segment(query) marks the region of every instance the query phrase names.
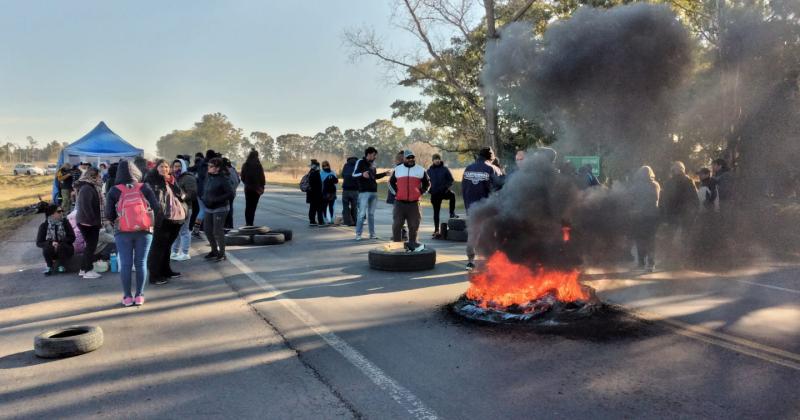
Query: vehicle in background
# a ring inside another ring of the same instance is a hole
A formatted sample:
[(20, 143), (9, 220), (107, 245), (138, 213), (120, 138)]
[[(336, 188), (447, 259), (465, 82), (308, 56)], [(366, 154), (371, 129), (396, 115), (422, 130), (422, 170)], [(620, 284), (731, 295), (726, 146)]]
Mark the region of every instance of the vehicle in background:
[(51, 163), (50, 165), (49, 163), (45, 169), (45, 175), (55, 175), (58, 169), (58, 168), (57, 164), (53, 164)]
[(37, 167), (30, 163), (18, 163), (13, 170), (13, 175), (44, 175), (45, 173), (44, 169)]

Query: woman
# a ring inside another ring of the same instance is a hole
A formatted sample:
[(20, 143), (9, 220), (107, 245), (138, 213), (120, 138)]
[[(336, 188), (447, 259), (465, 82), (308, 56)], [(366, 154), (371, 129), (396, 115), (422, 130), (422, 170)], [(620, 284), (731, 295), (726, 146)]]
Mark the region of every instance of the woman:
[(309, 186), (308, 190), (306, 193), (306, 201), (309, 205), (309, 210), (308, 214), (310, 226), (324, 225), (324, 206), (322, 192), (322, 182), (320, 174), (320, 167), (319, 163), (316, 159), (312, 159), (309, 165), (310, 169), (307, 175)]
[(228, 158), (222, 158), (223, 166), (223, 173), (227, 178), (231, 184), (234, 192), (234, 196), (230, 199), (229, 204), (229, 210), (226, 216), (225, 223), (225, 229), (233, 229), (233, 204), (235, 197), (235, 192), (239, 185), (241, 181), (239, 175)]
[(90, 167), (83, 172), (75, 186), (77, 193), (76, 205), (77, 209), (76, 220), (85, 244), (79, 275), (86, 279), (93, 279), (101, 277), (99, 273), (92, 270), (102, 222), (105, 218), (103, 212), (105, 199), (102, 194), (102, 181), (99, 170), (95, 167)]
[(226, 260), (225, 251), (224, 225), (229, 209), (230, 201), (234, 199), (235, 193), (231, 183), (224, 173), (222, 158), (213, 158), (207, 164), (207, 175), (202, 200), (205, 204), (204, 231), (211, 247), (211, 252), (204, 257), (208, 260), (221, 261)]
[(336, 189), (336, 184), (338, 184), (338, 179), (335, 173), (331, 169), (329, 161), (322, 161), (322, 169), (320, 172), (320, 177), (322, 181), (322, 194), (323, 198), (322, 205), (325, 221), (327, 224), (334, 224), (334, 206), (337, 198)]
[(54, 204), (50, 204), (45, 211), (46, 217), (46, 221), (40, 225), (37, 235), (36, 243), (37, 247), (42, 248), (43, 255), (47, 264), (47, 268), (43, 275), (49, 276), (55, 272), (62, 273), (66, 271), (64, 266), (74, 253), (73, 243), (75, 240), (75, 235), (71, 226), (64, 217), (63, 208)]
[[(134, 210), (139, 206), (143, 206), (151, 211), (142, 218), (147, 222), (144, 226), (152, 225), (152, 211), (159, 211), (159, 204), (153, 192), (148, 185), (141, 183), (142, 175), (137, 167), (127, 160), (121, 160), (118, 165), (114, 187), (109, 190), (105, 210), (106, 219), (115, 223), (117, 227), (114, 237), (118, 253), (120, 278), (123, 290), (122, 304), (127, 307), (133, 305), (141, 306), (144, 302), (144, 295), (145, 281), (148, 275), (146, 260), (152, 240), (152, 234), (149, 228), (134, 229), (119, 220), (122, 213)], [(136, 291), (133, 297), (131, 292), (132, 269), (135, 265), (136, 272)], [(119, 201), (123, 196), (132, 199), (124, 204)]]
[(247, 158), (241, 169), (241, 180), (244, 184), (244, 191), (246, 203), (245, 216), (245, 224), (248, 226), (254, 226), (254, 218), (260, 197), (264, 192), (266, 181), (263, 167), (259, 159), (259, 153), (252, 148)]
[(183, 202), (184, 194), (175, 182), (169, 163), (163, 159), (158, 159), (153, 170), (148, 172), (145, 182), (153, 191), (159, 204), (159, 210), (155, 212), (153, 238), (148, 257), (148, 267), (150, 274), (150, 283), (159, 285), (168, 283), (168, 279), (179, 277), (181, 273), (172, 271), (170, 264), (170, 254), (172, 244), (178, 236), (181, 226), (187, 217), (187, 210)]
[(654, 271), (655, 259), (655, 238), (658, 225), (659, 210), (660, 186), (656, 181), (653, 170), (648, 166), (642, 166), (636, 171), (631, 188), (631, 212), (632, 234), (637, 250), (638, 258), (638, 267), (649, 272)]
[[(173, 175), (176, 180), (178, 186), (184, 194), (184, 202), (190, 215), (194, 212), (193, 203), (197, 201), (197, 194), (198, 186), (194, 175), (188, 172), (188, 164), (186, 160), (182, 159), (177, 159), (173, 161)], [(190, 216), (181, 225), (177, 239), (172, 243), (172, 251), (170, 259), (178, 261), (185, 261), (191, 259), (188, 253), (191, 243), (191, 236), (190, 225), (191, 223)]]

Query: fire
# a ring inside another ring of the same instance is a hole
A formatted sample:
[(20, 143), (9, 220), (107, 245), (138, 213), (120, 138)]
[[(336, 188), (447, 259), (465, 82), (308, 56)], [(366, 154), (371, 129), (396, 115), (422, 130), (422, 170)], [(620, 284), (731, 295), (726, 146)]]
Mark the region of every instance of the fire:
[(559, 301), (566, 302), (573, 302), (579, 300), (588, 300), (589, 296), (578, 281), (580, 274), (579, 270), (568, 270), (564, 271), (541, 268), (533, 270), (525, 266), (511, 262), (503, 252), (497, 251), (487, 261), (484, 269), (471, 275), (469, 288), (466, 293), (467, 298), (474, 300), (483, 308), (500, 306), (508, 307), (514, 304), (523, 305), (541, 298), (552, 292)]

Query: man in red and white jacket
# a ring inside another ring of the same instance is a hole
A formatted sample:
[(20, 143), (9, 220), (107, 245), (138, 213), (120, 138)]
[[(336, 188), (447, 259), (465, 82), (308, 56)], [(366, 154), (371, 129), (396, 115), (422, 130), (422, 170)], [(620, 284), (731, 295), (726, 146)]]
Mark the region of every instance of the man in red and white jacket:
[(395, 168), (390, 179), (390, 187), (396, 196), (393, 212), (393, 241), (401, 242), (401, 233), (404, 223), (408, 223), (408, 242), (405, 247), (410, 251), (418, 252), (424, 250), (424, 245), (417, 242), (417, 236), (422, 217), (419, 202), (420, 198), (428, 189), (430, 185), (430, 180), (427, 173), (423, 167), (416, 164), (414, 152), (406, 149), (403, 154), (404, 162)]

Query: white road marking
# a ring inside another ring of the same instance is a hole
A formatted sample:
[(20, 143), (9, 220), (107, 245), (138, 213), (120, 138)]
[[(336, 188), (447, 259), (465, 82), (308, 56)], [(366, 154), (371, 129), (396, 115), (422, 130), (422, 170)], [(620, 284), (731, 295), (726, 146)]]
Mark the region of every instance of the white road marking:
[(418, 419), (434, 420), (439, 417), (417, 397), (406, 388), (390, 377), (377, 366), (370, 362), (366, 357), (335, 334), (292, 300), (282, 295), (280, 291), (240, 260), (229, 253), (228, 260), (250, 279), (265, 291), (274, 295), (276, 300), (285, 308), (319, 336), (328, 344), (365, 375), (380, 388), (386, 392), (411, 415)]
[(737, 279), (738, 282), (753, 285), (759, 286), (776, 290), (779, 290), (788, 292), (793, 293), (800, 294), (800, 290), (798, 290), (776, 286), (759, 283), (743, 280)]

